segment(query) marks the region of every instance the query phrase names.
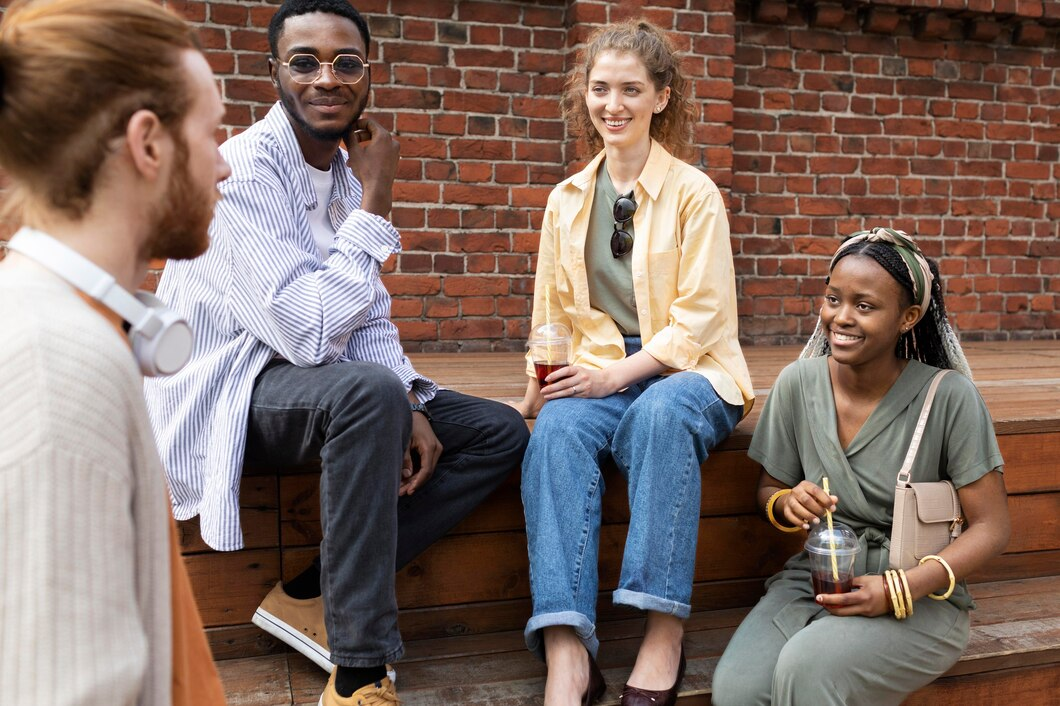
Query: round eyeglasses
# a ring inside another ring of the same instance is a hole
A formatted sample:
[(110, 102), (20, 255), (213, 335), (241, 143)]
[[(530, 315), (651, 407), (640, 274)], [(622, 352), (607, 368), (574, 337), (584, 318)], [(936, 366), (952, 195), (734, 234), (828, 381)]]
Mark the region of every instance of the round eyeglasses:
[(614, 231), (610, 242), (610, 246), (613, 257), (617, 259), (631, 252), (634, 241), (633, 235), (625, 229), (625, 224), (631, 221), (637, 209), (637, 204), (633, 197), (633, 190), (626, 194), (620, 195), (616, 200), (613, 207)]
[(351, 54), (341, 54), (334, 57), (333, 61), (323, 62), (311, 54), (294, 54), (287, 62), (281, 62), (282, 66), (286, 67), (295, 83), (310, 84), (318, 80), (322, 74), (324, 65), (329, 66), (336, 79), (343, 84), (355, 84), (362, 80), (369, 69), (369, 65), (361, 57)]

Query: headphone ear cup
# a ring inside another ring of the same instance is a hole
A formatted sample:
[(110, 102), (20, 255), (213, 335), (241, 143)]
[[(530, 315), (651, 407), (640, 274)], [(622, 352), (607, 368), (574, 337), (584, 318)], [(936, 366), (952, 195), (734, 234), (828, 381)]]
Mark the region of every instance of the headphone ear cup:
[[(173, 374), (183, 368), (190, 359), (194, 344), (194, 338), (188, 323), (179, 315), (170, 309), (160, 300), (148, 292), (138, 291), (134, 296), (150, 310), (149, 319), (129, 332), (131, 346), (143, 374), (150, 377)], [(153, 335), (145, 335), (144, 330), (155, 331)]]

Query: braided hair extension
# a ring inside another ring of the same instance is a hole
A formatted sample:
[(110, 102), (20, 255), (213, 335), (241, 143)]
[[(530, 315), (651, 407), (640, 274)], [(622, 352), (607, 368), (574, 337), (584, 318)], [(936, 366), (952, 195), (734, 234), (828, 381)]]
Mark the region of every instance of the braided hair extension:
[[(898, 358), (913, 359), (940, 368), (953, 369), (971, 378), (971, 371), (959, 342), (947, 318), (938, 267), (934, 260), (926, 259), (932, 275), (931, 292), (931, 303), (928, 312), (907, 332), (901, 335), (896, 345), (895, 354)], [(861, 255), (873, 259), (901, 285), (903, 296), (902, 306), (911, 306), (914, 302), (914, 287), (904, 260), (894, 247), (885, 243), (863, 241), (848, 247), (837, 256), (836, 262), (849, 255)], [(830, 355), (830, 347), (819, 318), (816, 328), (799, 357), (806, 358)]]

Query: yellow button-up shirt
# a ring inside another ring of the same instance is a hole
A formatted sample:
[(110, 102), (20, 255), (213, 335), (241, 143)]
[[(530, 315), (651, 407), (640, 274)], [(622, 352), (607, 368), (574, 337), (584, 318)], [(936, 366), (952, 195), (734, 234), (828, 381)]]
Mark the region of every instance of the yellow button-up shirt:
[[(653, 139), (647, 162), (635, 185), (634, 246), (631, 254), (633, 285), (643, 349), (673, 371), (694, 371), (708, 378), (721, 398), (750, 412), (754, 397), (751, 379), (738, 341), (735, 278), (727, 219), (722, 198), (715, 184), (701, 171), (675, 158)], [(543, 221), (536, 276), (532, 322), (535, 327), (546, 320), (546, 310), (554, 323), (564, 323), (573, 333), (573, 364), (600, 370), (625, 357), (624, 338), (613, 320), (605, 313), (591, 307), (585, 259), (585, 246), (597, 171), (605, 157), (602, 152), (579, 173), (560, 183), (550, 195)], [(534, 377), (533, 363), (527, 356), (527, 375)]]

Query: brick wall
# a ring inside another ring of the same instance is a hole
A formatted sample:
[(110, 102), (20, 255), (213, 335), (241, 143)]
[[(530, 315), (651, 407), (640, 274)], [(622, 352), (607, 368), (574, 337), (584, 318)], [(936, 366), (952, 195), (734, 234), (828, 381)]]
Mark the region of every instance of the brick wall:
[[(967, 338), (1056, 337), (1060, 334), (1060, 206), (1057, 199), (1060, 135), (1060, 0), (892, 0), (888, 2), (792, 4), (779, 0), (655, 0), (651, 2), (440, 0), (357, 0), (371, 25), (374, 90), (370, 113), (400, 135), (402, 157), (393, 218), (403, 235), (404, 252), (387, 264), (386, 282), (394, 297), (393, 315), (409, 350), (520, 349), (527, 333), (537, 232), (548, 191), (578, 164), (559, 116), (558, 99), (570, 53), (594, 25), (641, 13), (670, 31), (688, 55), (686, 66), (703, 107), (696, 160), (730, 198), (743, 338), (758, 343), (801, 341), (813, 326), (812, 297), (821, 291), (821, 274), (840, 234), (881, 222), (916, 232), (948, 276), (949, 302), (960, 332)], [(211, 1), (169, 0), (168, 4), (197, 24), (228, 106), (229, 135), (261, 118), (275, 97), (267, 78), (265, 29), (277, 0)]]
[(955, 11), (908, 12), (909, 2), (844, 9), (843, 5), (821, 3), (810, 9), (767, 0), (755, 8), (745, 3), (737, 6), (732, 227), (737, 236), (743, 336), (759, 341), (801, 340), (812, 330), (811, 298), (823, 289), (822, 275), (838, 235), (881, 223), (916, 232), (924, 249), (938, 260), (946, 281), (948, 308), (964, 338), (1056, 337), (1060, 326), (1060, 250), (1057, 191), (1060, 132), (1060, 63), (1054, 31), (1039, 23), (1047, 7), (1050, 27), (1060, 21), (1056, 3), (914, 3), (923, 7), (953, 7)]

